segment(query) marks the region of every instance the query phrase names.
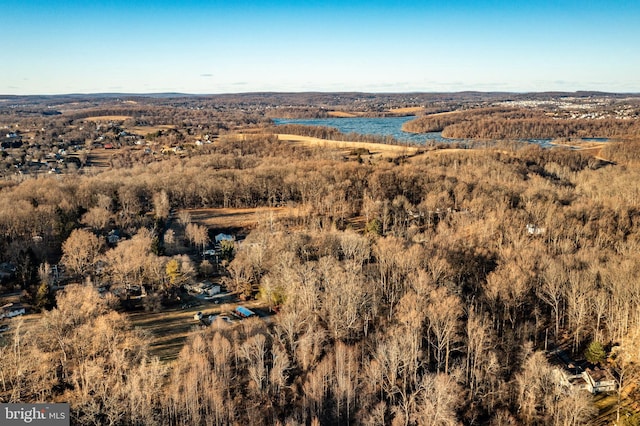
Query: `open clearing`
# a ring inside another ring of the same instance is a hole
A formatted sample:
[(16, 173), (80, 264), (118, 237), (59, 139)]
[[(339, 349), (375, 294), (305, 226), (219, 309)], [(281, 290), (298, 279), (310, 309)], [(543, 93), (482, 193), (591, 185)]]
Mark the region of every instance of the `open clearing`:
[(304, 136), (285, 134), (278, 134), (278, 139), (300, 145), (310, 147), (324, 147), (330, 149), (344, 150), (347, 153), (359, 148), (368, 150), (372, 155), (379, 155), (383, 157), (396, 157), (406, 155), (413, 155), (420, 150), (420, 147), (414, 146), (407, 146), (348, 141), (336, 141)]
[[(165, 310), (161, 312), (133, 312), (127, 314), (133, 325), (147, 333), (151, 341), (149, 349), (149, 355), (158, 357), (161, 361), (166, 362), (175, 360), (188, 338), (196, 333), (205, 326), (199, 321), (194, 319), (194, 315), (198, 312), (202, 312), (204, 317), (222, 314), (229, 316), (236, 307), (241, 305), (250, 309), (265, 308), (264, 304), (255, 300), (250, 301), (225, 303), (218, 305), (208, 302), (185, 309), (176, 308)], [(230, 324), (219, 320), (211, 326), (218, 327), (232, 327), (244, 321), (251, 321), (252, 319), (240, 320), (235, 320)], [(269, 322), (270, 318), (253, 319), (254, 320)]]
[[(220, 305), (204, 300), (200, 300), (197, 305), (182, 309), (178, 307), (164, 310), (160, 312), (132, 312), (127, 314), (134, 325), (148, 334), (151, 341), (149, 350), (151, 356), (157, 356), (164, 362), (175, 360), (188, 338), (204, 326), (192, 317), (198, 312), (203, 312), (204, 316), (228, 313), (240, 305), (250, 308), (264, 308), (264, 304), (258, 301), (234, 302), (235, 294), (229, 294)], [(261, 207), (236, 209), (228, 208), (213, 208), (187, 209), (193, 222), (206, 226), (211, 229), (242, 229), (241, 233), (247, 232), (252, 228), (263, 218), (268, 218), (270, 214), (277, 215), (285, 214), (290, 210), (286, 208)], [(182, 232), (176, 220), (173, 225), (178, 233)], [(226, 323), (222, 322), (216, 326), (227, 327)], [(218, 283), (217, 278), (208, 278), (213, 282)]]
[(151, 356), (157, 356), (163, 361), (168, 361), (176, 358), (187, 338), (197, 327), (198, 323), (193, 320), (193, 315), (202, 309), (202, 307), (195, 307), (183, 310), (177, 309), (164, 311), (160, 313), (139, 312), (127, 314), (134, 326), (144, 330), (152, 340), (149, 348)]
[(258, 208), (211, 208), (191, 209), (187, 210), (190, 214), (193, 222), (212, 228), (244, 228), (251, 229), (262, 219), (271, 215), (277, 216), (285, 214), (288, 208), (280, 207), (260, 207)]
[(88, 117), (83, 120), (97, 122), (119, 121), (124, 121), (128, 119), (133, 118), (132, 116), (118, 115), (109, 115), (105, 116), (98, 116)]
[(398, 114), (413, 114), (418, 113), (424, 111), (424, 107), (405, 107), (403, 108), (395, 108), (389, 109), (390, 114), (391, 113)]
[(358, 117), (361, 115), (359, 114), (350, 112), (340, 111), (330, 111), (326, 114), (330, 117), (341, 118), (353, 118)]
[[(174, 129), (177, 127), (175, 125), (163, 124), (165, 125), (161, 125), (143, 126), (134, 126), (126, 127), (125, 129), (127, 132), (143, 136), (152, 133), (159, 131)], [(94, 122), (106, 122), (125, 121), (133, 118), (132, 116), (122, 115), (107, 115), (103, 116), (94, 116), (85, 118), (84, 120)]]
[[(153, 356), (157, 356), (163, 362), (175, 360), (188, 338), (204, 326), (192, 317), (198, 312), (202, 312), (206, 316), (213, 314), (227, 313), (240, 304), (248, 308), (263, 307), (262, 303), (257, 301), (233, 302), (236, 298), (234, 294), (225, 295), (226, 303), (216, 304), (210, 301), (200, 299), (196, 304), (184, 309), (177, 307), (163, 310), (159, 312), (131, 312), (126, 314), (135, 326), (139, 328), (149, 335), (150, 341), (149, 353)], [(262, 207), (237, 209), (225, 208), (212, 208), (190, 209), (185, 210), (191, 215), (192, 222), (204, 225), (211, 229), (239, 229), (243, 233), (247, 232), (257, 224), (262, 216), (267, 218), (269, 214), (280, 215), (287, 208), (278, 208)], [(179, 234), (183, 232), (177, 221), (173, 220), (172, 228)], [(219, 283), (219, 278), (209, 277), (212, 282)], [(218, 326), (229, 326), (222, 322)]]
[(110, 160), (113, 155), (118, 151), (116, 150), (109, 150), (102, 148), (96, 148), (91, 150), (88, 156), (88, 162), (90, 167), (99, 168), (106, 168), (110, 167)]
[(175, 129), (177, 127), (174, 125), (157, 125), (153, 126), (136, 126), (128, 127), (125, 129), (127, 132), (142, 136), (160, 131)]
[(442, 155), (453, 154), (460, 154), (477, 155), (485, 151), (482, 149), (476, 149), (454, 148), (446, 148), (444, 149), (435, 149), (427, 150), (414, 156), (409, 159), (410, 162), (418, 162), (422, 159), (429, 157)]
[(592, 156), (600, 160), (607, 161), (611, 161), (600, 156), (602, 148), (609, 142), (583, 141), (577, 141), (570, 141), (566, 142), (558, 141), (552, 141), (551, 143), (553, 146), (570, 148)]
[(563, 147), (567, 147), (582, 151), (587, 150), (599, 149), (603, 147), (608, 142), (588, 141), (573, 140), (567, 141), (563, 141), (555, 140), (550, 143), (554, 146)]

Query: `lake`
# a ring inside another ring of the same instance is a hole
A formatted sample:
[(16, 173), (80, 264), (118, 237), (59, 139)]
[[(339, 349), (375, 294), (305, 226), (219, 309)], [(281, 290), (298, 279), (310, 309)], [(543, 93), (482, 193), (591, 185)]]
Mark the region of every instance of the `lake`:
[[(402, 125), (406, 122), (417, 118), (409, 115), (408, 117), (390, 117), (368, 118), (359, 117), (355, 118), (333, 118), (311, 119), (272, 119), (276, 125), (289, 124), (295, 124), (311, 126), (332, 127), (337, 129), (343, 133), (356, 133), (365, 135), (390, 136), (401, 142), (411, 142), (419, 144), (432, 143), (448, 143), (461, 142), (463, 143), (471, 141), (466, 139), (453, 139), (443, 138), (440, 132), (434, 132), (422, 134), (409, 133), (402, 131)], [(546, 147), (550, 147), (551, 139), (530, 139), (525, 141), (530, 143), (534, 143)]]
[(427, 142), (458, 142), (462, 140), (449, 139), (443, 138), (440, 132), (421, 134), (410, 133), (402, 131), (402, 124), (417, 117), (409, 117), (355, 118), (334, 118), (312, 119), (272, 119), (276, 125), (287, 124), (295, 124), (311, 126), (331, 127), (337, 129), (343, 133), (356, 133), (365, 135), (386, 136), (391, 136), (400, 141), (405, 141), (423, 144)]
[[(472, 142), (474, 139), (455, 139), (443, 138), (441, 132), (434, 132), (422, 134), (409, 133), (402, 131), (402, 125), (406, 122), (417, 118), (412, 116), (405, 117), (389, 117), (367, 118), (360, 117), (352, 118), (295, 119), (272, 119), (276, 125), (287, 124), (295, 124), (311, 126), (331, 127), (337, 129), (344, 134), (355, 133), (366, 135), (385, 136), (391, 136), (401, 142), (411, 142), (419, 144), (434, 143), (453, 143), (457, 142), (462, 143)], [(538, 139), (525, 139), (521, 141), (539, 145), (546, 148), (552, 147), (552, 139), (544, 138)], [(589, 142), (608, 142), (609, 138), (581, 138), (582, 141)]]

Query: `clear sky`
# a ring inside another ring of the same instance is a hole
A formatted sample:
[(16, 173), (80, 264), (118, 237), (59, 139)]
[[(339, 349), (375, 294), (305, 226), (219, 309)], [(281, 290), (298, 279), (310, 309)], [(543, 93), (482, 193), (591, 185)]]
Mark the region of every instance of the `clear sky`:
[(150, 0), (0, 0), (1, 31), (0, 36), (0, 94), (49, 94), (115, 92), (142, 93), (173, 92), (213, 94), (258, 91), (316, 91), (427, 92), (472, 90), (499, 91), (597, 90), (619, 92), (640, 92), (640, 0), (563, 0), (517, 1), (489, 0), (343, 1)]

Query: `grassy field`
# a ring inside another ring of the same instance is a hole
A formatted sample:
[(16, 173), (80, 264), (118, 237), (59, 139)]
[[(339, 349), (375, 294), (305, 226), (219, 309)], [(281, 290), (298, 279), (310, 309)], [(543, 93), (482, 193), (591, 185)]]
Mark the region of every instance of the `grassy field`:
[(138, 327), (148, 334), (151, 339), (151, 343), (149, 349), (151, 356), (156, 356), (163, 361), (171, 361), (176, 358), (183, 346), (187, 338), (200, 328), (199, 321), (193, 319), (194, 314), (198, 312), (202, 312), (206, 315), (214, 313), (219, 313), (220, 309), (217, 305), (206, 305), (193, 307), (186, 309), (181, 309), (177, 308), (156, 313), (148, 312), (136, 312), (128, 314), (129, 318), (135, 327)]
[[(142, 136), (160, 131), (174, 129), (177, 127), (174, 125), (156, 125), (154, 126), (127, 126), (124, 130), (130, 133), (135, 134)], [(120, 115), (109, 115), (105, 116), (98, 116), (88, 117), (83, 120), (94, 122), (103, 122), (124, 121), (133, 118), (132, 116)]]
[(406, 107), (402, 108), (393, 108), (388, 111), (395, 114), (415, 114), (424, 111), (424, 107)]
[(326, 114), (330, 117), (341, 118), (350, 118), (359, 117), (360, 115), (356, 113), (341, 111), (330, 111)]
[(227, 228), (238, 228), (251, 229), (261, 220), (266, 216), (272, 214), (276, 216), (284, 214), (287, 208), (265, 207), (257, 208), (241, 208), (237, 209), (225, 208), (211, 208), (191, 209), (187, 210), (190, 214), (193, 222), (204, 225), (210, 228), (216, 228), (220, 229)]
[(603, 160), (608, 161), (600, 156), (601, 150), (605, 146), (607, 142), (588, 141), (572, 140), (567, 142), (563, 141), (559, 141), (553, 140), (551, 144), (558, 147), (564, 147), (574, 149)]
[(310, 147), (321, 147), (329, 149), (336, 149), (342, 151), (346, 154), (358, 148), (367, 149), (374, 157), (395, 158), (399, 156), (410, 155), (415, 155), (421, 148), (414, 146), (409, 147), (407, 146), (382, 144), (361, 142), (341, 141), (335, 141), (305, 136), (286, 134), (278, 134), (278, 139), (300, 145)]
[(88, 117), (83, 120), (97, 122), (120, 121), (124, 121), (134, 117), (122, 115), (109, 115), (107, 116), (98, 116)]
[[(226, 303), (216, 304), (201, 300), (199, 305), (183, 309), (179, 308), (168, 309), (161, 312), (135, 312), (127, 314), (133, 325), (147, 333), (151, 341), (149, 348), (150, 356), (157, 356), (162, 362), (169, 362), (175, 360), (188, 338), (203, 328), (208, 326), (193, 318), (196, 313), (202, 312), (204, 319), (210, 315), (226, 315), (234, 320), (230, 323), (220, 320), (211, 325), (217, 327), (233, 327), (239, 325), (243, 320), (233, 319), (231, 313), (239, 305), (252, 309), (259, 308), (266, 312), (266, 307), (262, 302), (254, 300), (247, 301), (234, 301)], [(259, 318), (267, 323), (271, 321), (270, 317)], [(235, 295), (225, 296), (226, 300), (235, 299)]]
[(160, 131), (175, 129), (177, 127), (174, 125), (158, 125), (154, 126), (140, 126), (126, 127), (125, 130), (130, 133), (142, 136)]
[(110, 167), (110, 162), (111, 156), (118, 152), (115, 149), (109, 150), (101, 148), (96, 148), (91, 150), (88, 156), (88, 160), (90, 167), (99, 168), (106, 168)]

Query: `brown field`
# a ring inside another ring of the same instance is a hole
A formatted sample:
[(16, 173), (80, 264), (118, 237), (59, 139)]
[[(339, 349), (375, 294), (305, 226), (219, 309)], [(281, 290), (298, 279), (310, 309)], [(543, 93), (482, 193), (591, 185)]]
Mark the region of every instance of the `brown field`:
[[(162, 362), (169, 362), (175, 360), (187, 339), (205, 326), (192, 317), (198, 312), (202, 312), (204, 316), (226, 314), (232, 311), (239, 305), (252, 309), (258, 308), (267, 309), (261, 301), (251, 300), (244, 302), (233, 302), (217, 304), (205, 301), (201, 304), (184, 309), (175, 308), (159, 312), (136, 312), (127, 314), (133, 325), (147, 333), (151, 341), (149, 348), (149, 355), (158, 357)], [(236, 320), (230, 324), (220, 321), (216, 322), (213, 326), (222, 327), (233, 327), (242, 322)], [(264, 321), (268, 323), (272, 320), (268, 317), (265, 318), (247, 319), (242, 321)]]
[(396, 114), (413, 114), (418, 113), (424, 111), (424, 107), (405, 107), (403, 108), (395, 108), (389, 109), (389, 112)]
[(580, 150), (599, 149), (603, 147), (607, 142), (588, 141), (572, 140), (568, 141), (554, 140), (551, 143), (552, 145), (560, 147), (569, 147), (574, 148)]
[(238, 209), (226, 208), (211, 208), (191, 209), (187, 210), (191, 215), (193, 222), (207, 226), (211, 228), (244, 228), (249, 229), (254, 227), (263, 218), (270, 214), (277, 216), (285, 214), (288, 209), (283, 207), (261, 207), (257, 208), (242, 208)]
[(148, 333), (151, 340), (149, 351), (151, 356), (156, 356), (162, 361), (170, 361), (175, 359), (180, 351), (186, 340), (191, 334), (199, 328), (199, 322), (193, 319), (194, 314), (201, 311), (207, 315), (214, 313), (215, 309), (210, 308), (218, 306), (213, 304), (209, 306), (197, 306), (186, 309), (172, 309), (157, 313), (145, 312), (138, 312), (127, 314), (134, 326)]
[(117, 115), (111, 115), (107, 116), (100, 116), (88, 117), (83, 120), (96, 122), (109, 121), (123, 121), (134, 117), (131, 116)]
[(88, 157), (88, 161), (91, 167), (98, 168), (108, 168), (110, 160), (112, 155), (119, 151), (115, 149), (109, 150), (101, 148), (97, 148), (91, 150)]
[(358, 117), (361, 115), (360, 114), (342, 111), (332, 111), (328, 112), (328, 117), (345, 118), (351, 118)]
[(278, 139), (300, 145), (310, 147), (322, 147), (330, 149), (342, 150), (346, 153), (358, 148), (367, 149), (373, 155), (388, 158), (392, 158), (404, 155), (414, 155), (419, 151), (420, 147), (370, 143), (362, 142), (340, 141), (335, 141), (311, 137), (287, 134), (278, 134)]
[(552, 141), (551, 144), (555, 146), (560, 147), (572, 148), (585, 154), (591, 155), (597, 159), (605, 161), (610, 161), (600, 156), (601, 150), (605, 146), (606, 142), (585, 141)]
[(125, 130), (130, 133), (136, 134), (142, 136), (159, 131), (175, 129), (176, 125), (158, 125), (154, 126), (139, 126), (127, 127)]
[(457, 113), (461, 111), (453, 110), (455, 111), (449, 111), (437, 113), (429, 114), (426, 115), (429, 117), (433, 117), (451, 115)]
[(476, 155), (484, 151), (481, 149), (475, 149), (453, 148), (447, 148), (445, 149), (435, 149), (427, 150), (416, 155), (411, 157), (409, 160), (410, 162), (419, 161), (424, 158), (428, 156), (432, 156), (445, 155), (455, 153), (460, 154), (462, 153), (470, 155)]

